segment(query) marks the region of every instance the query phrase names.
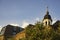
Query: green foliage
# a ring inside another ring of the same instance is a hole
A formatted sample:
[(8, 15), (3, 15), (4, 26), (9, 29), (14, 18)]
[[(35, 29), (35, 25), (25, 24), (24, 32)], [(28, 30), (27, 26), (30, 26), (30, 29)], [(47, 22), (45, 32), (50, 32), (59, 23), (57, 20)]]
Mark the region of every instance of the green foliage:
[(26, 29), (26, 39), (24, 40), (60, 40), (60, 24), (59, 26), (56, 31), (55, 29), (54, 31), (54, 28), (50, 26), (46, 27), (45, 25), (45, 27), (41, 24), (43, 23), (38, 22), (34, 25), (29, 25), (31, 26), (28, 25)]

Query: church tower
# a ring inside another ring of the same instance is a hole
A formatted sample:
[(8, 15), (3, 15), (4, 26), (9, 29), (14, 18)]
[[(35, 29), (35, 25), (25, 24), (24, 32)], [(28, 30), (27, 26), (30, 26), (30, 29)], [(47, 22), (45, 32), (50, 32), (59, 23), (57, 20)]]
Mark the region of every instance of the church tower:
[(52, 24), (52, 20), (50, 14), (49, 16), (48, 6), (47, 9), (45, 17), (44, 15), (43, 24), (44, 26), (48, 26)]

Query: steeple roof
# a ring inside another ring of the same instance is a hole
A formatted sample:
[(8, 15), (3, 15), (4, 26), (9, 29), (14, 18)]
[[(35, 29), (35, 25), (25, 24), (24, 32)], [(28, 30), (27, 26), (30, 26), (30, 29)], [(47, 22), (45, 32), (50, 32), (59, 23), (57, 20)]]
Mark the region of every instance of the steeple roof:
[(47, 8), (46, 15), (45, 15), (43, 20), (46, 19), (50, 19), (52, 21), (50, 14), (49, 16), (48, 6)]

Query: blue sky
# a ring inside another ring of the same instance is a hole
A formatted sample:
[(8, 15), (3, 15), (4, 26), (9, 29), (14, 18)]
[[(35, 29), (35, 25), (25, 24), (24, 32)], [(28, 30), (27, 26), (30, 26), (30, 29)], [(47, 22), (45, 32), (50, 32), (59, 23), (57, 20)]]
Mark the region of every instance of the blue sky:
[(51, 16), (53, 20), (53, 21), (60, 20), (60, 0), (0, 0), (0, 26), (6, 25), (11, 23), (14, 24), (15, 23), (20, 25), (20, 26), (24, 24), (24, 22), (33, 23), (37, 22), (36, 21), (36, 19), (40, 19), (42, 21), (43, 18), (46, 13), (46, 8), (48, 5), (48, 9)]

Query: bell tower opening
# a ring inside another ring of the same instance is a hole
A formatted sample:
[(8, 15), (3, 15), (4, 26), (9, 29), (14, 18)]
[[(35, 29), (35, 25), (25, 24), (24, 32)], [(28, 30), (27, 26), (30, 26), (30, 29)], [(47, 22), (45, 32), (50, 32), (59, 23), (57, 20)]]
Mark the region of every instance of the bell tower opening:
[(46, 20), (45, 25), (47, 25), (47, 21)]

